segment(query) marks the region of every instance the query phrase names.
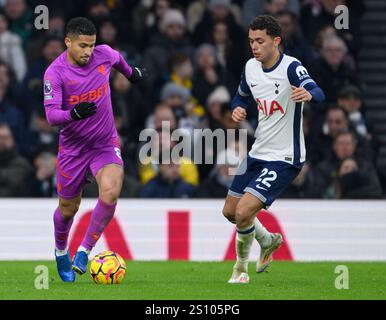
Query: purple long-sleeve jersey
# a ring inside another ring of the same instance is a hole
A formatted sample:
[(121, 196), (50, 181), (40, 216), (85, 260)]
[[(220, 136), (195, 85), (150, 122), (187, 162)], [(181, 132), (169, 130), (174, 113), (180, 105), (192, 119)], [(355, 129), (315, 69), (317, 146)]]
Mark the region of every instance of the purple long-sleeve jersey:
[[(44, 75), (44, 105), (47, 119), (50, 125), (61, 126), (59, 141), (59, 150), (69, 155), (77, 155), (91, 149), (102, 147), (119, 137), (115, 127), (110, 94), (109, 77), (112, 66), (128, 78), (132, 74), (132, 70), (122, 57), (119, 52), (106, 45), (98, 45), (94, 50), (87, 65), (82, 67), (70, 64), (66, 58), (67, 51), (64, 52), (50, 64)], [(86, 102), (95, 102), (97, 109), (96, 114), (84, 120), (75, 121), (71, 118), (70, 111), (77, 103)]]

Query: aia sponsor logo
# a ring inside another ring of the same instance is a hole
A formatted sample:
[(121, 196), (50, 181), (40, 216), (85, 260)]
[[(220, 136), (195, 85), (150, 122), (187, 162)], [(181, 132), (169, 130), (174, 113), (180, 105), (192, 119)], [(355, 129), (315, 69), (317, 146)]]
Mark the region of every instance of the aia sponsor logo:
[(258, 106), (258, 111), (263, 113), (265, 115), (271, 115), (275, 112), (278, 111), (282, 114), (284, 114), (284, 112), (283, 108), (279, 103), (278, 101), (274, 100), (270, 101), (270, 102), (265, 99), (260, 100), (259, 98), (256, 99)]

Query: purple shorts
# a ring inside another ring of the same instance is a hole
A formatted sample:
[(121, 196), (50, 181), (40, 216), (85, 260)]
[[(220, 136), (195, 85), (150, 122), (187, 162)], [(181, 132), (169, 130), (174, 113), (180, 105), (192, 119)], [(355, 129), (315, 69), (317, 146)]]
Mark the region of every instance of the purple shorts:
[(116, 144), (112, 144), (102, 148), (91, 150), (77, 156), (71, 156), (64, 154), (59, 151), (56, 164), (57, 169), (56, 173), (57, 181), (57, 190), (58, 196), (64, 199), (72, 199), (78, 197), (81, 193), (85, 183), (87, 182), (87, 177), (90, 173), (95, 177), (99, 170), (103, 167), (109, 164), (116, 164), (123, 167), (123, 161), (122, 161), (120, 148)]

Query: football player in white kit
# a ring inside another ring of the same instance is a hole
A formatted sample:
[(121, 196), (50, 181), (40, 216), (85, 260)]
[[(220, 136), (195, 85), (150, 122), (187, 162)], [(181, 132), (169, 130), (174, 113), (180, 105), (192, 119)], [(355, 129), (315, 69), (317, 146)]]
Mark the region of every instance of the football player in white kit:
[(281, 244), (283, 240), (281, 234), (268, 232), (256, 217), (261, 208), (268, 208), (277, 197), (292, 181), (299, 173), (305, 160), (305, 146), (302, 125), (302, 113), (303, 103), (309, 101), (320, 102), (324, 100), (324, 93), (310, 77), (307, 71), (296, 58), (281, 53), (279, 47), (281, 40), (281, 29), (275, 18), (267, 15), (257, 16), (250, 25), (249, 34), (249, 41), (254, 57), (247, 62), (243, 72), (238, 90), (232, 101), (232, 119), (237, 122), (243, 121), (246, 117), (246, 109), (251, 97), (255, 101), (259, 116), (259, 123), (255, 133), (255, 141), (247, 156), (240, 165), (228, 193), (223, 211), (224, 216), (231, 222), (236, 224), (236, 248), (237, 258), (229, 283), (249, 283), (248, 266), (249, 254), (253, 239), (257, 240), (261, 248), (260, 257), (255, 268), (258, 273), (265, 271), (272, 259), (272, 254)]

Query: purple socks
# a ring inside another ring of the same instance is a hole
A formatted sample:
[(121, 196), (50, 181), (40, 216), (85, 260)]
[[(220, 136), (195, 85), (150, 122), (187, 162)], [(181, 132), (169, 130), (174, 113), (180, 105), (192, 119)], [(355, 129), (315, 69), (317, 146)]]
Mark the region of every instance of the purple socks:
[(106, 227), (111, 220), (114, 214), (116, 206), (116, 203), (110, 205), (103, 202), (102, 200), (98, 199), (98, 202), (91, 215), (90, 223), (85, 236), (82, 241), (81, 246), (90, 251), (95, 245), (98, 240)]
[(64, 250), (68, 247), (67, 246), (68, 237), (71, 226), (73, 222), (73, 218), (66, 220), (63, 218), (60, 212), (59, 208), (58, 207), (55, 211), (53, 219), (54, 221), (55, 239), (55, 243), (56, 249), (60, 250)]

